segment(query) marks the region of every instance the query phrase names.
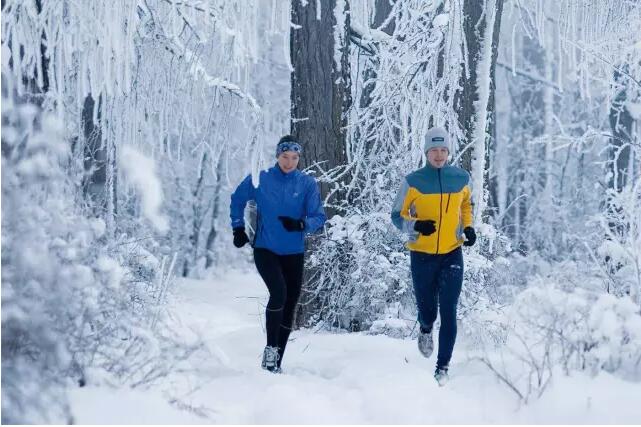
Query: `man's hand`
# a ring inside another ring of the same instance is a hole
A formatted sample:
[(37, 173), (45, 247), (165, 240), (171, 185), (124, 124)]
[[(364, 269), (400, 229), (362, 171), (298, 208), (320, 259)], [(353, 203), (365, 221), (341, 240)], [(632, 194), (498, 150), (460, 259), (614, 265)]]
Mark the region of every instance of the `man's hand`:
[(466, 240), (463, 244), (465, 245), (463, 246), (472, 246), (475, 244), (476, 240), (476, 235), (475, 231), (473, 227), (466, 227), (464, 230), (464, 234), (465, 234)]
[(414, 230), (426, 236), (428, 236), (432, 234), (436, 231), (435, 221), (431, 220), (417, 220), (414, 225)]

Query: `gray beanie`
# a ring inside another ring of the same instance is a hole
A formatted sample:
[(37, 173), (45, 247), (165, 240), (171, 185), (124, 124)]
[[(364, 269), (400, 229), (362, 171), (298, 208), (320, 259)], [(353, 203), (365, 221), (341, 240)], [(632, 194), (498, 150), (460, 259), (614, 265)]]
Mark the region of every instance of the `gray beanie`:
[(447, 148), (450, 152), (449, 141), (449, 136), (446, 130), (440, 127), (434, 127), (429, 130), (425, 136), (424, 151), (427, 153), (430, 149), (438, 147), (442, 147)]

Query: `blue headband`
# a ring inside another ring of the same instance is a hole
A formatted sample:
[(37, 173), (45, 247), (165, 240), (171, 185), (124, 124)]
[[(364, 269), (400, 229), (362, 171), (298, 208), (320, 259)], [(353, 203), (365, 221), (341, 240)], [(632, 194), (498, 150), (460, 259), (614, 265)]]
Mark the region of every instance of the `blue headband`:
[(277, 157), (284, 152), (289, 151), (291, 151), (297, 153), (302, 153), (302, 148), (300, 144), (298, 142), (294, 141), (286, 141), (281, 143), (280, 142), (277, 146), (276, 151), (276, 157)]

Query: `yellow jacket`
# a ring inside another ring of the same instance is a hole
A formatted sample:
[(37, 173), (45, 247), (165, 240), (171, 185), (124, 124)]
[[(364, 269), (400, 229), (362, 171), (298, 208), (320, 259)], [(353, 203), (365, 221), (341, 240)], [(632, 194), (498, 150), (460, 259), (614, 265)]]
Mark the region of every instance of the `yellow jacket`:
[[(471, 193), (469, 185), (469, 174), (463, 169), (447, 165), (441, 168), (435, 168), (428, 164), (427, 166), (407, 175), (397, 195), (392, 210), (392, 221), (397, 228), (409, 234), (409, 240), (406, 246), (409, 250), (433, 254), (446, 254), (461, 246), (464, 242), (463, 229), (473, 224)], [(416, 220), (431, 220), (435, 222), (436, 230), (433, 234), (426, 236), (414, 231), (414, 224)]]

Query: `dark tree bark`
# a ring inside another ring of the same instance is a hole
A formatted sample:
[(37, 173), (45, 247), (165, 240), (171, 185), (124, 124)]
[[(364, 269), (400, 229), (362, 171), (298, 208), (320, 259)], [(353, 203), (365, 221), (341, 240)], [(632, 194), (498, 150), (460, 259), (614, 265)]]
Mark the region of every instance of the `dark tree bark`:
[[(117, 213), (117, 177), (116, 148), (112, 141), (110, 145), (103, 137), (101, 129), (103, 97), (99, 95), (97, 103), (90, 93), (84, 100), (81, 121), (83, 134), (80, 140), (84, 158), (84, 175), (82, 185), (84, 197), (87, 201), (93, 215), (104, 219), (107, 226), (107, 231), (111, 236), (115, 231), (115, 220)], [(74, 148), (78, 145), (76, 141), (72, 141)]]
[[(612, 137), (610, 141), (609, 157), (610, 177), (608, 184), (611, 189), (620, 192), (623, 188), (630, 180), (628, 169), (630, 161), (633, 119), (626, 107), (627, 93), (625, 86), (623, 86), (618, 91), (611, 104), (609, 116), (609, 121), (612, 133)], [(623, 84), (625, 79), (620, 73), (615, 71), (614, 81)]]
[[(465, 71), (461, 79), (461, 91), (455, 105), (457, 109), (459, 124), (465, 133), (465, 144), (470, 144), (473, 139), (473, 127), (475, 114), (474, 103), (478, 100), (479, 96), (477, 88), (477, 70), (481, 46), (479, 33), (483, 32), (485, 26), (483, 22), (479, 22), (482, 18), (484, 1), (468, 1), (464, 1), (464, 30), (468, 53), (468, 60), (464, 67)], [(463, 155), (461, 159), (462, 167), (471, 172), (472, 152), (472, 148), (469, 148)], [(475, 27), (479, 25), (478, 29)]]
[(198, 176), (195, 187), (193, 191), (192, 204), (192, 229), (189, 237), (190, 247), (189, 253), (185, 256), (182, 273), (183, 277), (188, 277), (191, 270), (191, 266), (196, 264), (198, 257), (198, 248), (200, 240), (200, 236), (204, 217), (202, 202), (205, 183), (205, 168), (207, 163), (208, 153), (204, 152), (199, 163)]
[[(49, 89), (49, 77), (48, 75), (49, 59), (46, 48), (46, 36), (44, 31), (41, 36), (41, 41), (40, 48), (42, 68), (35, 71), (40, 75), (41, 73), (42, 83), (42, 92), (47, 93)], [(36, 8), (39, 14), (43, 13), (42, 12), (42, 0), (35, 0)]]
[[(626, 185), (631, 182), (633, 178), (629, 169), (631, 157), (631, 148), (633, 119), (626, 106), (627, 96), (625, 77), (621, 75), (618, 71), (615, 71), (614, 78), (615, 83), (621, 84), (610, 106), (609, 119), (612, 134), (608, 151), (608, 187), (616, 192), (621, 192)], [(608, 226), (615, 234), (621, 234), (626, 232), (622, 224), (610, 221)], [(620, 208), (611, 204), (609, 197), (606, 201), (606, 208), (616, 217)], [(619, 265), (611, 266), (615, 272), (621, 266)], [(605, 260), (609, 262), (609, 255)]]
[[(294, 26), (291, 30), (290, 43), (291, 61), (294, 68), (291, 78), (291, 133), (303, 143), (303, 152), (301, 160), (301, 167), (313, 170), (336, 170), (347, 163), (346, 139), (347, 111), (351, 103), (350, 88), (349, 43), (349, 14), (345, 13), (344, 27), (334, 30), (337, 24), (334, 12), (337, 0), (327, 0), (320, 2), (310, 2), (305, 5), (297, 0), (292, 3), (292, 15), (291, 20)], [(328, 218), (339, 212), (345, 198), (344, 183), (348, 181), (348, 175), (333, 182), (320, 182), (321, 198), (327, 201), (325, 208)], [(304, 324), (315, 311), (314, 302), (310, 300), (310, 294), (304, 288), (295, 322), (297, 326)], [(304, 283), (308, 283), (314, 272), (306, 270)], [(321, 6), (320, 19), (317, 19), (317, 6)], [(345, 9), (349, 11), (349, 3), (345, 0)]]
[(398, 0), (375, 0), (375, 11), (374, 18), (372, 23), (372, 27), (376, 29), (380, 27), (380, 30), (388, 34), (388, 35), (392, 35), (395, 29), (395, 22), (392, 18), (385, 26), (381, 27), (389, 16), (392, 10), (394, 4)]
[[(320, 19), (317, 19), (316, 1), (303, 5), (299, 0), (292, 3), (292, 23), (301, 28), (292, 28), (290, 40), (291, 61), (294, 68), (291, 79), (291, 133), (303, 143), (304, 149), (301, 161), (301, 167), (315, 169), (317, 164), (323, 171), (346, 165), (346, 112), (351, 103), (350, 90), (350, 73), (348, 57), (348, 42), (349, 14), (345, 14), (345, 27), (339, 30), (342, 35), (340, 46), (335, 39), (335, 31), (336, 19), (334, 13), (336, 0), (320, 1)], [(340, 204), (342, 192), (340, 188), (345, 178), (335, 184), (321, 183), (321, 193), (324, 198), (337, 183), (339, 189), (330, 199), (327, 211), (329, 218), (338, 211), (336, 206)], [(335, 55), (340, 57), (339, 65), (334, 61)], [(337, 45), (340, 52), (334, 52)], [(347, 10), (349, 5), (345, 2)]]
[[(89, 202), (94, 214), (101, 217), (105, 214), (107, 207), (107, 151), (104, 146), (101, 129), (99, 123), (101, 119), (101, 97), (99, 97), (97, 104), (90, 93), (85, 99), (82, 112), (82, 125), (84, 140), (84, 162), (85, 174), (83, 182), (83, 190), (85, 197)], [(97, 119), (94, 123), (94, 114)]]

